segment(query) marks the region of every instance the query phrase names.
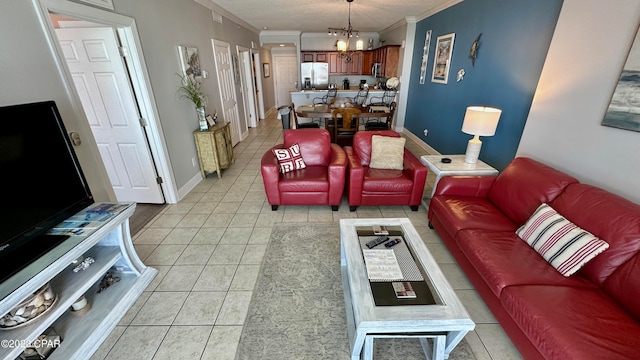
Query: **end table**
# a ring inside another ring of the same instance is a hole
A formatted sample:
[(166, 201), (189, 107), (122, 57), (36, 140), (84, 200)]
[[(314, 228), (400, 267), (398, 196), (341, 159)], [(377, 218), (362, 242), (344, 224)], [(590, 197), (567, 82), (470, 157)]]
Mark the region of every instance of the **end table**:
[[(431, 171), (436, 174), (436, 178), (431, 195), (433, 197), (438, 182), (443, 176), (458, 175), (474, 176), (475, 175), (498, 175), (498, 170), (480, 160), (473, 164), (466, 163), (464, 154), (461, 155), (424, 155), (420, 157), (420, 161)], [(447, 158), (451, 159), (451, 163), (443, 163), (441, 158)]]

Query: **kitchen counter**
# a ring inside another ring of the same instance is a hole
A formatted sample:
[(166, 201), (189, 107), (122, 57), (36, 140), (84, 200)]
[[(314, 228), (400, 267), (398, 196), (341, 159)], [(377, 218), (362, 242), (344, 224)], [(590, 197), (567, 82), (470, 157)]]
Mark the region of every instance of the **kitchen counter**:
[[(305, 90), (293, 91), (291, 92), (292, 94), (297, 93), (325, 93), (327, 92), (326, 88), (325, 90)], [(345, 90), (341, 87), (337, 89), (337, 90), (339, 94), (345, 92), (353, 92), (357, 93), (359, 91), (359, 87), (355, 86), (357, 87), (350, 87), (350, 89), (349, 90)], [(369, 94), (374, 93), (382, 93), (385, 91), (380, 89), (376, 90), (375, 90), (371, 88), (370, 87)]]
[[(313, 100), (316, 98), (320, 98), (326, 94), (328, 90), (301, 90), (299, 91), (294, 91), (290, 92), (292, 101), (296, 107), (302, 105), (308, 105), (313, 104)], [(337, 98), (342, 98), (347, 97), (352, 98), (356, 96), (360, 88), (356, 87), (352, 87), (348, 90), (338, 89), (337, 92)], [(373, 96), (383, 96), (384, 90), (377, 89), (379, 90), (370, 89), (369, 91), (368, 98), (365, 104), (369, 104), (369, 99)]]

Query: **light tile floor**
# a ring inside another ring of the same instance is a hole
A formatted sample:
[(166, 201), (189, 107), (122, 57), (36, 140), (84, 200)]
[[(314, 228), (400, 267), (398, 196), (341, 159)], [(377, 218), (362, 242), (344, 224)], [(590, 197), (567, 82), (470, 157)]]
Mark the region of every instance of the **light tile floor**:
[[(282, 206), (274, 213), (266, 201), (259, 165), (263, 153), (282, 140), (282, 127), (273, 108), (258, 127), (250, 129), (248, 138), (234, 147), (235, 163), (222, 173), (222, 179), (211, 174), (177, 204), (169, 205), (134, 237), (134, 243), (140, 257), (147, 264), (159, 270), (158, 275), (94, 355), (92, 359), (193, 359), (230, 360), (234, 357), (261, 263), (274, 223), (293, 222), (299, 223), (335, 221), (349, 217), (408, 217), (416, 227), (476, 323), (476, 330), (465, 336), (478, 360), (517, 359), (521, 357), (437, 235), (428, 228), (425, 208), (421, 206), (418, 212), (413, 212), (407, 207), (359, 207), (355, 213), (350, 213), (345, 200), (337, 212), (332, 212), (329, 206)], [(407, 138), (407, 146), (417, 157), (428, 153), (417, 144)], [(430, 175), (425, 188), (425, 196), (429, 195), (435, 177)]]

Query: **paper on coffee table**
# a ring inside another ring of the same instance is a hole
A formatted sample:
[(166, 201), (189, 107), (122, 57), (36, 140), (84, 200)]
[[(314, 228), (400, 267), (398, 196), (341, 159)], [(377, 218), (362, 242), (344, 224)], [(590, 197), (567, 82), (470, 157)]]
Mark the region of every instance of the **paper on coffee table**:
[(392, 249), (384, 250), (376, 250), (362, 249), (363, 253), (368, 277), (371, 280), (403, 280), (403, 275), (393, 250)]

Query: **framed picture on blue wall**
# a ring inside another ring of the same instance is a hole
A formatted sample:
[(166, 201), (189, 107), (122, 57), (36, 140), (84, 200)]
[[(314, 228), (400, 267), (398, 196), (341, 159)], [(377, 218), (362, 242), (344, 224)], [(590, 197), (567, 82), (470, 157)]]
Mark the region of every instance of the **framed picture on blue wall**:
[(442, 35), (437, 38), (435, 49), (434, 63), (432, 77), (431, 81), (433, 82), (445, 84), (447, 83), (454, 43), (455, 33), (449, 33), (451, 34)]

